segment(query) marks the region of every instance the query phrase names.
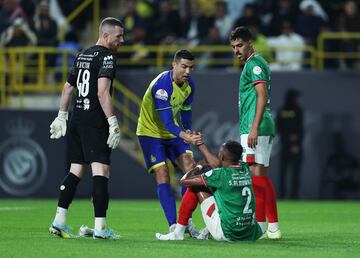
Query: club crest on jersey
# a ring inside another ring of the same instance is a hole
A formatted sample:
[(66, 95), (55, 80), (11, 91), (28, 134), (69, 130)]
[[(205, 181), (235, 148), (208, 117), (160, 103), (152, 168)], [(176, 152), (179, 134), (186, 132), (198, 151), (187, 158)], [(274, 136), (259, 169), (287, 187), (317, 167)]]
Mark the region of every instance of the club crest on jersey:
[(168, 100), (168, 94), (164, 89), (160, 89), (158, 90), (157, 90), (155, 94), (155, 98), (158, 99), (166, 101)]
[(253, 69), (253, 73), (257, 75), (259, 75), (262, 71), (262, 70), (259, 66), (255, 66)]

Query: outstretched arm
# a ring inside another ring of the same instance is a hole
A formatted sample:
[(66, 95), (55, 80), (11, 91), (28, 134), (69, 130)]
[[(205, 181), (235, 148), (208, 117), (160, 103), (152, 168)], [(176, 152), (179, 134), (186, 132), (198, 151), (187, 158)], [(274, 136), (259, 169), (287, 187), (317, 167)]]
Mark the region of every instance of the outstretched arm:
[(221, 160), (209, 150), (209, 148), (203, 143), (197, 147), (199, 148), (199, 149), (211, 167), (216, 168), (221, 166)]

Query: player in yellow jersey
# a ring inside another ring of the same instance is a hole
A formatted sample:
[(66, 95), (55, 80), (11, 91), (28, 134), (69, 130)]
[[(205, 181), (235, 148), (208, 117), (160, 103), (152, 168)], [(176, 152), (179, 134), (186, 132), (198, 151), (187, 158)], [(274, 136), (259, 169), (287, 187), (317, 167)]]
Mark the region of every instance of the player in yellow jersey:
[[(192, 113), (191, 106), (194, 96), (195, 87), (194, 82), (190, 76), (194, 68), (194, 56), (188, 50), (180, 50), (175, 53), (172, 65), (172, 70), (163, 72), (156, 77), (150, 84), (143, 98), (136, 132), (141, 146), (147, 167), (149, 173), (153, 173), (157, 183), (157, 190), (158, 196), (166, 217), (171, 231), (173, 230), (176, 224), (176, 206), (174, 197), (170, 187), (170, 179), (168, 167), (166, 163), (166, 159), (170, 160), (180, 168), (184, 173), (191, 170), (196, 166), (189, 143), (195, 144), (202, 139), (199, 135), (190, 133), (192, 129)], [(188, 228), (190, 232), (193, 231), (193, 226), (190, 220)], [(194, 195), (188, 189), (184, 196), (189, 195)], [(181, 127), (176, 119), (179, 115)]]

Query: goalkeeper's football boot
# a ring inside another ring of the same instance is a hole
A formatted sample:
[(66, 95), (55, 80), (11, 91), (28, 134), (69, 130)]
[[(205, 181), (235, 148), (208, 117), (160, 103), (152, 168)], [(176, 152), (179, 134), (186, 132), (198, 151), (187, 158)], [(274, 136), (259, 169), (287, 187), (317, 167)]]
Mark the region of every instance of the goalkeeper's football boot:
[(93, 229), (86, 226), (87, 225), (82, 225), (80, 228), (78, 233), (80, 237), (93, 237), (94, 235), (94, 231)]
[(105, 230), (101, 231), (94, 229), (93, 238), (96, 239), (117, 239), (121, 238), (121, 236), (116, 234), (109, 228), (105, 228)]
[(67, 226), (62, 226), (58, 224), (55, 222), (53, 222), (50, 227), (49, 229), (50, 233), (56, 236), (63, 238), (76, 238), (76, 236), (72, 234), (70, 228)]
[(282, 235), (280, 229), (279, 229), (274, 232), (269, 231), (271, 230), (267, 230), (266, 235), (267, 233), (267, 238), (269, 239), (276, 240), (281, 239)]
[(171, 240), (184, 240), (184, 236), (183, 234), (181, 235), (176, 234), (175, 232), (170, 232), (172, 233), (164, 234), (156, 233), (155, 235), (158, 240), (166, 241)]
[(185, 230), (185, 233), (187, 233), (191, 236), (189, 237), (197, 238), (199, 236), (199, 232), (197, 231), (194, 222), (193, 224), (191, 217), (188, 222), (188, 224)]

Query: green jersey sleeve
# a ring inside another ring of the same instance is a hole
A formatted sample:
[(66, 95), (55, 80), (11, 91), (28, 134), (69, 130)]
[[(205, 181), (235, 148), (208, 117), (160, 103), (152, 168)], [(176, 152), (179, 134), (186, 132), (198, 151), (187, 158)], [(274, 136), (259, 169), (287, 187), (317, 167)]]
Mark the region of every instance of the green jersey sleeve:
[(203, 174), (202, 176), (207, 186), (210, 187), (219, 188), (221, 185), (221, 169), (219, 168), (215, 169), (213, 169)]
[(254, 62), (250, 62), (248, 67), (249, 71), (249, 74), (253, 84), (255, 84), (261, 82), (267, 83), (268, 77), (267, 71), (265, 67), (260, 63)]

